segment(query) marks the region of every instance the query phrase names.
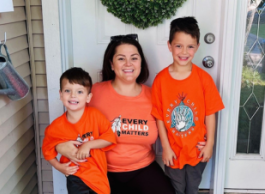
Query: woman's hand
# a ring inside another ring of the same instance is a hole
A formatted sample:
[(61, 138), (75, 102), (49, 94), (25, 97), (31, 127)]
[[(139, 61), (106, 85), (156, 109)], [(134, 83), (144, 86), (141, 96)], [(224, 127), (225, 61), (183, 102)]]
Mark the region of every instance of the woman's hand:
[(171, 166), (169, 165), (173, 166), (174, 165), (173, 161), (173, 157), (174, 159), (178, 159), (177, 158), (173, 150), (169, 147), (167, 149), (163, 149), (162, 157), (163, 163), (167, 166)]
[(75, 174), (79, 168), (78, 166), (70, 166), (71, 162), (71, 161), (67, 163), (60, 163), (59, 166), (58, 164), (56, 169), (67, 176)]
[(71, 162), (70, 160), (68, 163), (61, 163), (56, 159), (58, 158), (54, 158), (52, 159), (47, 161), (53, 166), (53, 167), (59, 171), (67, 176), (75, 174), (77, 172), (79, 168), (78, 166), (70, 166)]
[(204, 148), (201, 149), (201, 153), (199, 154), (199, 158), (203, 157), (201, 161), (202, 162), (208, 162), (209, 160), (212, 156), (213, 151), (213, 147), (212, 145), (208, 145), (206, 144)]
[(83, 144), (77, 141), (69, 141), (67, 142), (61, 143), (56, 146), (56, 148), (57, 152), (66, 157), (76, 164), (78, 164), (80, 162), (84, 162), (87, 160), (79, 160), (76, 155), (78, 151), (78, 148), (76, 146), (78, 145), (79, 146)]
[(196, 146), (200, 152), (205, 146), (206, 144), (206, 142), (198, 142), (197, 146)]
[(204, 139), (206, 141), (198, 142), (196, 147), (197, 147), (200, 152), (205, 146), (207, 141), (207, 137), (205, 134)]

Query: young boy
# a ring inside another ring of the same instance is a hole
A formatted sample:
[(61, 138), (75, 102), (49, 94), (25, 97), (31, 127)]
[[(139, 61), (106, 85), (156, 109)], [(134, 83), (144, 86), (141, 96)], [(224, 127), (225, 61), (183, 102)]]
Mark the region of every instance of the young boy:
[[(93, 193), (104, 194), (110, 194), (110, 189), (107, 177), (107, 165), (104, 151), (111, 149), (116, 143), (115, 136), (111, 128), (110, 122), (97, 109), (85, 106), (90, 102), (93, 93), (90, 93), (92, 85), (91, 76), (81, 68), (71, 68), (63, 73), (60, 79), (60, 98), (67, 110), (64, 114), (52, 122), (46, 129), (42, 149), (44, 158), (50, 162), (52, 166), (67, 176), (67, 188), (69, 194)], [(59, 163), (56, 158), (57, 154), (55, 147), (58, 144), (71, 140), (76, 140), (82, 142), (81, 146), (78, 147), (77, 158), (81, 160), (86, 159), (86, 162), (81, 162), (78, 167), (67, 158), (62, 156)]]
[[(197, 194), (199, 185), (201, 181), (202, 175), (207, 162), (211, 158), (214, 144), (215, 124), (215, 113), (224, 108), (222, 101), (213, 80), (209, 74), (191, 62), (199, 46), (199, 39), (200, 34), (197, 22), (193, 17), (185, 17), (172, 20), (170, 28), (170, 35), (168, 43), (168, 47), (173, 57), (173, 63), (161, 71), (155, 78), (152, 88), (152, 101), (153, 105), (152, 114), (156, 118), (161, 142), (163, 149), (163, 153), (162, 158), (165, 165), (165, 172), (170, 179), (175, 189), (177, 194)], [(206, 144), (200, 151), (197, 147), (198, 142), (203, 142), (206, 135), (207, 139)]]

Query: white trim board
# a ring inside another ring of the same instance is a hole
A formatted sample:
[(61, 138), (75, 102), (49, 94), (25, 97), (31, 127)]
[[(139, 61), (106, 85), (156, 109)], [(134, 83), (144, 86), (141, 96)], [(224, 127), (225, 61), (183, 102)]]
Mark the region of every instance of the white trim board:
[(265, 194), (265, 190), (240, 190), (230, 189), (226, 189), (224, 190), (226, 194), (234, 194), (249, 193), (254, 193), (255, 194), (260, 193)]
[(224, 187), (226, 164), (226, 155), (228, 147), (227, 144), (227, 139), (230, 120), (229, 115), (232, 110), (230, 99), (232, 78), (233, 66), (232, 66), (234, 58), (234, 45), (235, 27), (236, 19), (237, 1), (225, 0), (222, 3), (222, 13), (223, 17), (221, 32), (220, 44), (222, 47), (220, 55), (220, 60), (219, 62), (221, 65), (220, 85), (219, 90), (224, 104), (226, 108), (219, 113), (218, 118), (218, 127), (216, 145), (216, 151), (214, 173), (214, 179), (211, 191), (211, 193), (218, 194), (224, 194)]
[(72, 16), (71, 9), (71, 1), (69, 0), (59, 0), (59, 18), (61, 33), (61, 40), (62, 66), (63, 71), (67, 70), (69, 68), (74, 66), (73, 63), (74, 60), (73, 55), (73, 47), (72, 28), (72, 23), (71, 14)]
[[(60, 100), (59, 95), (59, 79), (62, 73), (62, 62), (61, 53), (60, 34), (59, 11), (59, 7), (58, 0), (42, 0), (43, 23), (44, 31), (45, 55), (46, 66), (47, 78), (48, 102), (49, 102), (49, 119), (50, 123), (59, 116), (63, 114), (64, 108)], [(54, 193), (57, 194), (67, 193), (65, 185), (65, 178), (62, 173), (59, 172), (53, 168), (53, 185)], [(64, 182), (62, 185), (62, 180)]]

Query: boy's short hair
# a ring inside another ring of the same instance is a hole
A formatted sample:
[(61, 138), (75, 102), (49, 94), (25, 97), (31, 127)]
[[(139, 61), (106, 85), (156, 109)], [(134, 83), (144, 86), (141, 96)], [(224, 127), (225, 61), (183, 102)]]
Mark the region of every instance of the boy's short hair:
[(81, 68), (77, 67), (73, 67), (67, 70), (61, 75), (60, 80), (60, 89), (62, 92), (62, 83), (63, 79), (67, 79), (71, 84), (78, 84), (83, 86), (87, 88), (89, 93), (90, 93), (92, 86), (92, 80), (88, 72), (87, 72)]
[(197, 20), (193, 17), (181, 17), (183, 18), (178, 18), (173, 20), (170, 25), (170, 29), (169, 40), (170, 44), (174, 38), (175, 33), (179, 32), (183, 32), (192, 36), (192, 37), (197, 39), (197, 43), (199, 43), (200, 37), (200, 29), (199, 29)]

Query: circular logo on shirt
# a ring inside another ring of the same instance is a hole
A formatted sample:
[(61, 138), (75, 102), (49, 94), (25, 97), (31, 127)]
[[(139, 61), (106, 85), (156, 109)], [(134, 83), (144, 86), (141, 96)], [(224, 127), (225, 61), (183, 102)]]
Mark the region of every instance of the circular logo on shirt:
[(189, 137), (195, 129), (195, 122), (198, 121), (198, 113), (197, 108), (194, 102), (193, 103), (190, 99), (186, 99), (186, 94), (183, 93), (178, 95), (177, 99), (173, 101), (175, 102), (170, 103), (170, 107), (168, 107), (165, 114), (166, 124), (168, 124), (170, 129), (173, 134), (182, 138)]
[(193, 112), (190, 107), (186, 106), (183, 102), (182, 100), (181, 103), (173, 109), (172, 113), (171, 114), (171, 128), (175, 128), (176, 129), (180, 132), (184, 132), (188, 130), (190, 127), (195, 126), (195, 123), (193, 121)]

